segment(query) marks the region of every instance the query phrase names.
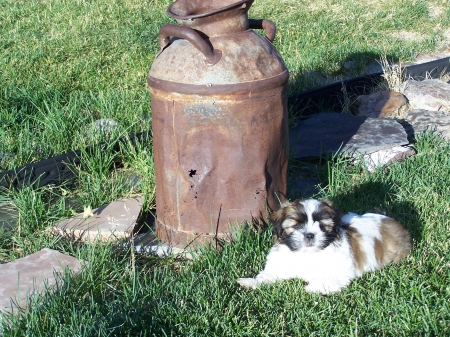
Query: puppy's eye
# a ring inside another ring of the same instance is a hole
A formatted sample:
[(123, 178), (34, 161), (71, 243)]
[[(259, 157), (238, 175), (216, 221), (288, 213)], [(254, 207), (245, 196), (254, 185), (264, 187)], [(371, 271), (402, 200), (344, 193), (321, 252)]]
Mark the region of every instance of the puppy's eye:
[(332, 231), (333, 227), (333, 221), (330, 219), (320, 220), (319, 225), (320, 229), (325, 232), (329, 232)]
[(303, 223), (297, 223), (292, 227), (296, 229), (302, 229), (300, 228), (304, 227), (305, 224)]

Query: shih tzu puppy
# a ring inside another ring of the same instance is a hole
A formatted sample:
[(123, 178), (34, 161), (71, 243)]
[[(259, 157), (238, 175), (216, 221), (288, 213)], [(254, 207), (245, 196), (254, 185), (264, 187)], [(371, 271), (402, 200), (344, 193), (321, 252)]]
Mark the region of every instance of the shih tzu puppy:
[(392, 262), (397, 262), (406, 257), (411, 249), (411, 239), (408, 231), (393, 219), (383, 215), (368, 213), (361, 215), (350, 213), (343, 215), (327, 200), (306, 199), (283, 204), (279, 210), (271, 214), (270, 218), (273, 224), (276, 236), (276, 242), (268, 254), (265, 269), (254, 278), (239, 278), (237, 281), (241, 286), (254, 289), (262, 284), (295, 278), (299, 278), (307, 282), (306, 291), (326, 294), (340, 291), (350, 283), (352, 279), (359, 277), (365, 272), (377, 270)]

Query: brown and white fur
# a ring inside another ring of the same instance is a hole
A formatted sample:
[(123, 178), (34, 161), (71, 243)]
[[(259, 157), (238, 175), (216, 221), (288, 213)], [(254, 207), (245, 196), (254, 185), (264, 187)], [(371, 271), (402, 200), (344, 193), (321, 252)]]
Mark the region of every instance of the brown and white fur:
[(340, 291), (350, 283), (354, 278), (361, 277), (363, 273), (377, 270), (392, 262), (397, 262), (406, 257), (411, 249), (411, 239), (409, 233), (397, 222), (393, 219), (383, 215), (371, 213), (360, 215), (353, 213), (349, 213), (343, 216), (328, 200), (302, 199), (285, 204), (270, 217), (273, 223), (277, 241), (268, 254), (265, 269), (254, 278), (241, 278), (236, 281), (242, 286), (254, 289), (262, 284), (295, 278), (300, 278), (308, 283), (305, 289), (309, 292), (316, 292), (326, 294)]

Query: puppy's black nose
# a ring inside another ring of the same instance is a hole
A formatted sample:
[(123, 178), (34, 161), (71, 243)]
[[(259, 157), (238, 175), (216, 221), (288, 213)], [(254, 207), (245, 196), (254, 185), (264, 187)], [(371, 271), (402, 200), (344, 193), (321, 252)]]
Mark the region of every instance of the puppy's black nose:
[(312, 240), (313, 238), (314, 240), (314, 234), (312, 233), (309, 233), (305, 234), (306, 239)]

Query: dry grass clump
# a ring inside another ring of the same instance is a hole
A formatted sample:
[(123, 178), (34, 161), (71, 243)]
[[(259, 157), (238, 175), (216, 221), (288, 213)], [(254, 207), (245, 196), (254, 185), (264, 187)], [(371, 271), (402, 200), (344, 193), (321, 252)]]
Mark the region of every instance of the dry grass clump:
[(388, 90), (403, 93), (404, 89), (404, 80), (405, 82), (404, 74), (401, 62), (398, 64), (393, 64), (388, 61), (386, 55), (382, 55), (379, 62), (382, 68), (383, 72), (382, 77), (385, 79), (385, 83), (380, 84), (384, 90)]
[(441, 72), (440, 76), (440, 80), (441, 80), (448, 83), (450, 82), (450, 73), (448, 68), (446, 68)]
[[(382, 55), (379, 62), (382, 67), (384, 81), (379, 84), (376, 90), (386, 90), (395, 91), (403, 94), (406, 87), (406, 82), (407, 78), (405, 77), (404, 70), (401, 63), (397, 64), (393, 64), (388, 61), (386, 55)], [(392, 118), (402, 119), (408, 111), (414, 109), (414, 106), (408, 103), (400, 108), (391, 115)], [(447, 67), (441, 73), (439, 79), (445, 82), (450, 82), (450, 74)], [(427, 80), (432, 78), (430, 74), (427, 74), (426, 76)]]
[[(398, 92), (402, 94), (404, 93), (405, 85), (405, 78), (404, 69), (401, 62), (398, 64), (393, 64), (387, 59), (386, 55), (381, 55), (379, 62), (382, 68), (384, 81), (379, 84), (376, 90), (386, 90)], [(390, 114), (390, 118), (403, 119), (407, 112), (414, 108), (408, 103)]]

